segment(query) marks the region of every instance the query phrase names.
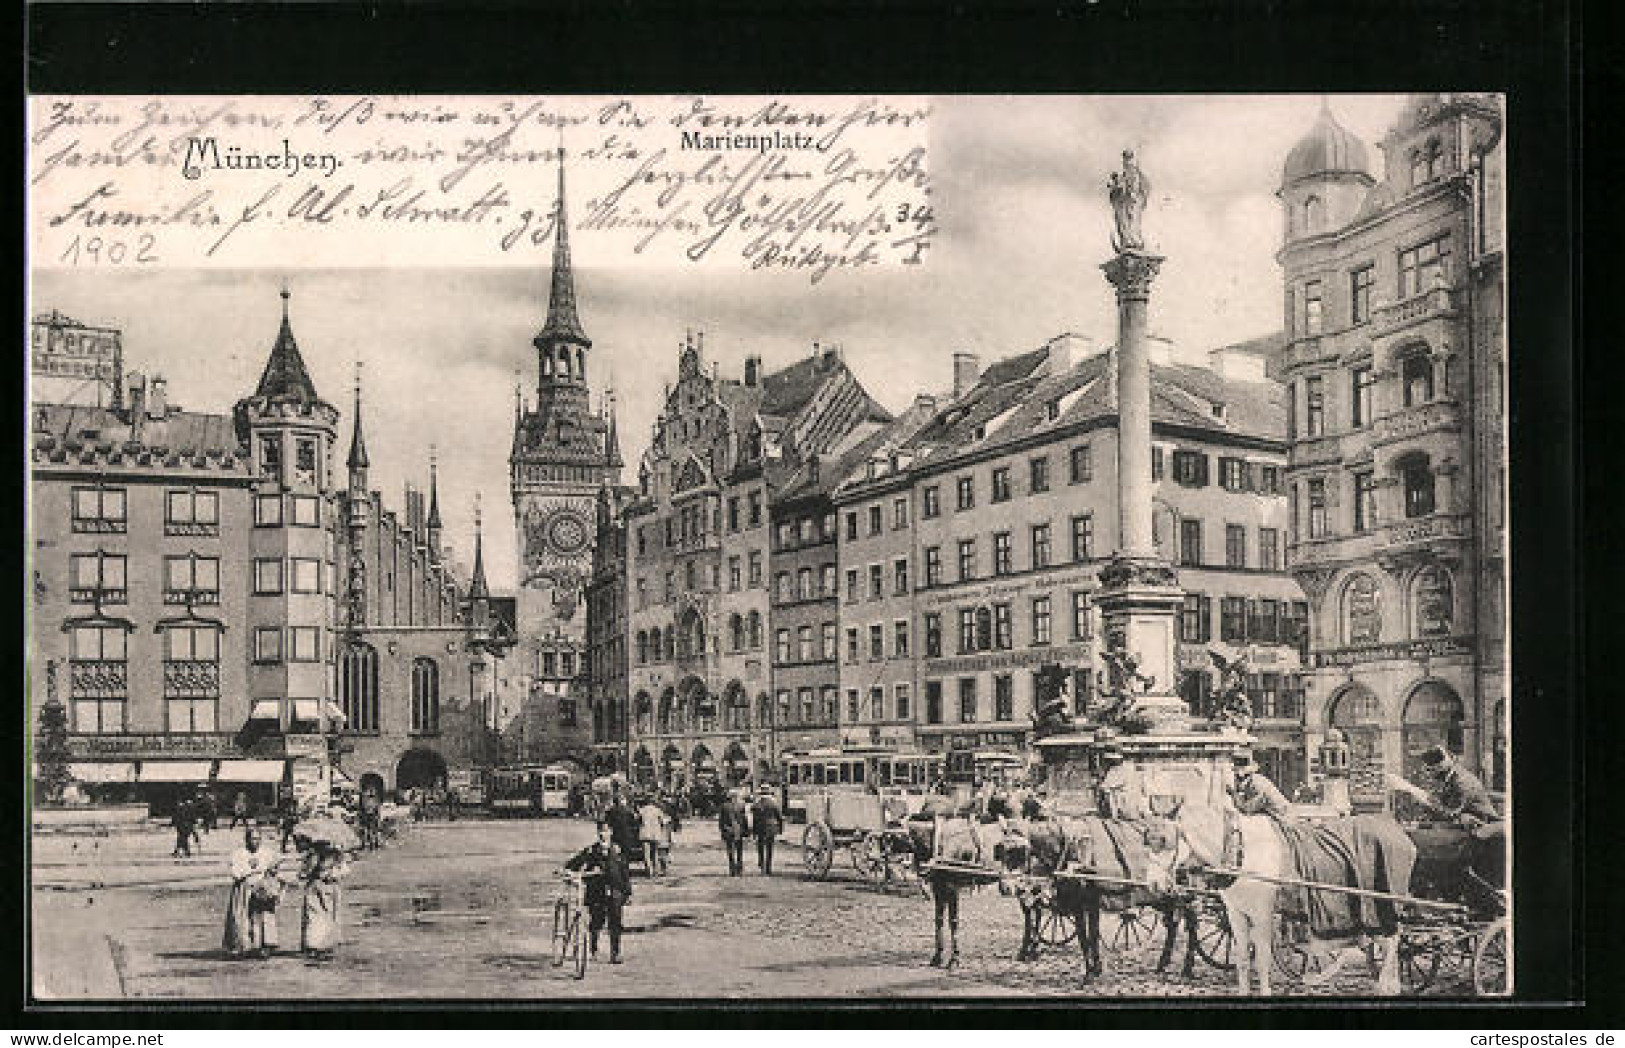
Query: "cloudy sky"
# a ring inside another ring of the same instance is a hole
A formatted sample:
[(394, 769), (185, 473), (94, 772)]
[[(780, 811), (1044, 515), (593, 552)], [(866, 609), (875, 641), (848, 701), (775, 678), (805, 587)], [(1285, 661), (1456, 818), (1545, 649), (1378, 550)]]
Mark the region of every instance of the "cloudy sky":
[[(988, 360), (1028, 350), (1068, 330), (1110, 343), (1116, 306), (1098, 267), (1109, 255), (1110, 214), (1103, 186), (1124, 148), (1136, 148), (1153, 191), (1144, 223), (1150, 245), (1167, 257), (1150, 303), (1152, 328), (1195, 358), (1208, 348), (1278, 330), (1281, 293), (1275, 261), (1282, 222), (1274, 195), (1284, 154), (1315, 122), (1320, 96), (1201, 98), (943, 98), (935, 100), (929, 159), (940, 236), (924, 265), (830, 276), (815, 286), (803, 275), (577, 266), (582, 324), (594, 343), (588, 368), (596, 392), (612, 381), (619, 405), (623, 452), (631, 464), (643, 450), (685, 329), (704, 330), (707, 357), (736, 377), (746, 353), (760, 353), (770, 369), (806, 354), (814, 341), (840, 344), (861, 381), (888, 407), (901, 408), (920, 390), (947, 387), (953, 350), (968, 349)], [(465, 557), (472, 547), (474, 493), (483, 491), (488, 562), (493, 587), (512, 586), (516, 551), (506, 484), (517, 368), (527, 389), (536, 383), (532, 337), (545, 317), (549, 248), (543, 244), (512, 268), (435, 269), (423, 258), (385, 270), (34, 272), (31, 307), (123, 330), (127, 368), (165, 374), (174, 401), (191, 410), (224, 411), (253, 388), (277, 330), (281, 279), (290, 283), (294, 331), (320, 393), (345, 411), (342, 442), (348, 441), (352, 362), (365, 364), (366, 423), (374, 484), (397, 509), (408, 478), (426, 485), (430, 444), (440, 447), (442, 506), (449, 538)], [(1336, 118), (1367, 142), (1380, 178), (1379, 140), (1403, 104), (1400, 96), (1332, 96)], [(572, 238), (579, 258), (590, 254), (580, 232)], [(585, 201), (571, 200), (572, 216), (582, 215)]]

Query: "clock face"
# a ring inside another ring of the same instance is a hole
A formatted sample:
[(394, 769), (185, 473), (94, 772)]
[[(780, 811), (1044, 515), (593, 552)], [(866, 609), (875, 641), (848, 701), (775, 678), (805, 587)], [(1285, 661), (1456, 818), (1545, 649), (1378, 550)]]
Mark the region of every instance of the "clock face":
[(588, 543), (588, 532), (586, 521), (576, 512), (565, 509), (560, 509), (551, 514), (546, 524), (546, 536), (548, 545), (557, 553), (569, 555), (578, 553), (585, 549)]
[(591, 542), (591, 533), (588, 519), (580, 509), (567, 505), (555, 505), (535, 514), (527, 519), (524, 530), (527, 562), (536, 565), (555, 564), (576, 559), (586, 552)]

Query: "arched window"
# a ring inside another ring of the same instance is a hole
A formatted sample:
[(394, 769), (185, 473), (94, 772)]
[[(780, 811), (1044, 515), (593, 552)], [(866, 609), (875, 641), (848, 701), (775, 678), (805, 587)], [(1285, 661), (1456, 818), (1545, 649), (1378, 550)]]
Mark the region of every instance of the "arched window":
[(661, 696), (659, 703), (657, 726), (660, 733), (668, 733), (672, 730), (673, 718), (673, 693), (668, 691)]
[(1405, 407), (1416, 406), (1430, 402), (1434, 395), (1434, 377), (1432, 360), (1426, 352), (1419, 351), (1407, 354), (1401, 361), (1401, 374), (1403, 403)]
[(558, 351), (558, 358), (557, 377), (564, 378), (570, 377), (570, 353), (568, 347), (561, 347)]
[(765, 692), (758, 696), (756, 704), (756, 722), (759, 727), (771, 726), (773, 712), (770, 698)]
[(1398, 464), (1402, 479), (1405, 517), (1410, 518), (1425, 517), (1434, 513), (1436, 508), (1435, 493), (1435, 480), (1431, 462), (1425, 454), (1417, 453), (1402, 458)]
[(1318, 196), (1312, 195), (1305, 199), (1303, 206), (1303, 227), (1305, 232), (1314, 232), (1320, 229), (1324, 220), (1324, 208), (1323, 201)]
[(763, 635), (762, 618), (759, 612), (751, 611), (748, 618), (748, 629), (749, 645), (751, 649), (756, 650), (761, 648), (763, 643)]
[(1420, 570), (1412, 581), (1410, 602), (1413, 619), (1413, 636), (1418, 638), (1448, 636), (1453, 630), (1453, 588), (1451, 576), (1448, 570), (1439, 565), (1430, 565)]
[(347, 730), (358, 732), (377, 732), (380, 728), (378, 680), (378, 654), (370, 644), (359, 643), (351, 646), (345, 651), (341, 667), (341, 702), (346, 721)]
[(663, 633), (663, 653), (666, 661), (672, 661), (675, 657), (675, 626), (668, 626)]
[(1464, 751), (1463, 706), (1458, 696), (1448, 685), (1438, 681), (1426, 681), (1417, 687), (1407, 702), (1403, 713), (1404, 777), (1418, 782), (1422, 781), (1421, 754), (1430, 748), (1439, 745), (1458, 758)]
[(636, 721), (636, 729), (639, 735), (646, 735), (651, 733), (653, 729), (653, 716), (652, 701), (647, 693), (640, 693), (637, 697), (634, 709)]
[(739, 651), (744, 647), (745, 639), (744, 619), (737, 613), (732, 613), (729, 619), (729, 638), (730, 650), (735, 652)]
[(1381, 640), (1382, 624), (1381, 589), (1372, 577), (1364, 574), (1357, 574), (1349, 580), (1344, 589), (1342, 607), (1342, 615), (1344, 643), (1349, 646), (1378, 644)]
[(433, 659), (418, 658), (413, 661), (412, 668), (410, 730), (415, 733), (438, 733), (440, 729), (440, 694), (438, 665)]
[(641, 665), (647, 663), (648, 659), (648, 637), (646, 631), (639, 630), (636, 637), (637, 663)]
[(1386, 793), (1383, 758), (1380, 704), (1372, 692), (1360, 685), (1354, 684), (1347, 687), (1333, 698), (1328, 713), (1329, 726), (1340, 730), (1349, 746), (1350, 758), (1351, 790), (1371, 798), (1379, 798)]

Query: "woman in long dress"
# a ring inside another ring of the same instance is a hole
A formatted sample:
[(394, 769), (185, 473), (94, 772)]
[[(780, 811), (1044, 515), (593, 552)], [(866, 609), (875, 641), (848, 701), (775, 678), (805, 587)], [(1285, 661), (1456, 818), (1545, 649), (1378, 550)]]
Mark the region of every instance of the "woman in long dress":
[(275, 873), (279, 857), (266, 847), (262, 847), (258, 830), (250, 827), (244, 834), (244, 845), (233, 853), (230, 863), (232, 886), (228, 901), (223, 947), (233, 957), (268, 957), (277, 945), (276, 900), (281, 889)]
[(306, 854), (303, 875), (306, 886), (303, 905), (302, 948), (306, 956), (315, 959), (329, 959), (340, 940), (340, 912), (342, 896), (339, 880), (347, 873), (348, 864), (342, 851), (327, 844), (315, 843)]

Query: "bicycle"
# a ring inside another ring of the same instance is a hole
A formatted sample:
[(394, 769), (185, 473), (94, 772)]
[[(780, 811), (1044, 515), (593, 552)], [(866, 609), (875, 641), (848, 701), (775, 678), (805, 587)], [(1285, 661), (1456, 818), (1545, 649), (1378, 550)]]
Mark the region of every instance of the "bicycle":
[(574, 978), (579, 980), (585, 977), (589, 953), (585, 900), (586, 884), (584, 876), (571, 872), (560, 871), (560, 890), (555, 902), (552, 937), (553, 967), (561, 967), (568, 962), (573, 966)]

